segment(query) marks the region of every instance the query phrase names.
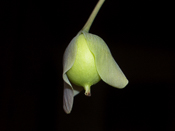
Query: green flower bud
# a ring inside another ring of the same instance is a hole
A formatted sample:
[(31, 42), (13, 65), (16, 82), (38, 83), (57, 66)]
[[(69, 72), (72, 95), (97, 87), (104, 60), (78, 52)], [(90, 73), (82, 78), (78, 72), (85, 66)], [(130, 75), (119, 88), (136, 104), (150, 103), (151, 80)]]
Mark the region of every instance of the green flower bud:
[(77, 42), (75, 43), (77, 46), (77, 50), (75, 60), (73, 65), (70, 70), (66, 71), (68, 72), (66, 73), (70, 81), (76, 85), (84, 87), (85, 91), (86, 89), (85, 95), (90, 96), (90, 86), (99, 82), (101, 78), (100, 77), (97, 71), (97, 69), (95, 63), (94, 55), (92, 53), (89, 49), (87, 42), (83, 34), (80, 34), (77, 38)]
[(85, 95), (89, 96), (91, 95), (90, 88), (93, 85), (100, 81), (101, 79), (106, 83), (114, 87), (121, 89), (125, 87), (128, 83), (127, 79), (118, 65), (115, 61), (111, 54), (111, 53), (106, 43), (99, 36), (89, 33), (88, 32), (93, 20), (104, 0), (99, 0), (99, 2), (87, 22), (83, 28), (72, 40), (66, 49), (64, 54), (63, 61), (63, 76), (64, 84), (63, 105), (64, 110), (66, 113), (70, 113), (72, 109), (74, 96), (84, 89), (85, 91)]
[(90, 96), (90, 86), (95, 84), (101, 80), (99, 79), (101, 79), (108, 84), (114, 87), (122, 89), (123, 88), (128, 84), (128, 81), (118, 65), (113, 58), (109, 49), (105, 42), (99, 37), (90, 33), (88, 33), (84, 31), (80, 31), (73, 39), (68, 46), (65, 51), (63, 62), (63, 78), (65, 83), (64, 88), (64, 109), (68, 114), (71, 110), (73, 102), (73, 97), (77, 94), (83, 89), (75, 87), (73, 87), (72, 84), (79, 86), (84, 87), (85, 91), (85, 95)]

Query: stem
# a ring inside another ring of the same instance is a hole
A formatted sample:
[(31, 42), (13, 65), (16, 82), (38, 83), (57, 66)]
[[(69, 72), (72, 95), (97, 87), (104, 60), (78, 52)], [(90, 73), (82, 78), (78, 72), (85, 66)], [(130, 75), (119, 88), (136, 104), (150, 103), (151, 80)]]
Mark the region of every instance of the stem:
[(84, 31), (89, 32), (91, 26), (97, 14), (105, 0), (99, 0), (94, 9), (86, 23), (82, 29)]

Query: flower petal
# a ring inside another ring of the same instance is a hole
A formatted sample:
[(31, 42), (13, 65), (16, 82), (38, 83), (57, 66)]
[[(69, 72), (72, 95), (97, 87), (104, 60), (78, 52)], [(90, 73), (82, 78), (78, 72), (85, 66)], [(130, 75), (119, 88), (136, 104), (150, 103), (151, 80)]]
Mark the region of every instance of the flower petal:
[(71, 111), (73, 106), (74, 96), (78, 94), (79, 92), (83, 90), (83, 87), (79, 87), (75, 85), (73, 85), (74, 89), (72, 91), (72, 89), (69, 84), (68, 85), (65, 81), (64, 83), (63, 98), (63, 108), (64, 110), (68, 115)]
[(77, 49), (77, 47), (76, 42), (79, 35), (79, 32), (72, 40), (66, 49), (63, 57), (63, 76), (62, 74), (64, 82), (63, 104), (64, 111), (67, 113), (70, 113), (72, 109), (74, 96), (78, 94), (81, 90), (75, 86), (75, 89), (74, 89), (67, 76), (66, 73), (73, 65), (75, 60)]
[(64, 85), (63, 98), (63, 108), (64, 110), (68, 115), (71, 111), (73, 106), (74, 94), (73, 89), (69, 87), (71, 86), (69, 85), (65, 82), (64, 81)]
[(75, 60), (76, 52), (76, 36), (70, 43), (66, 49), (63, 57), (63, 78), (64, 82), (63, 97), (63, 107), (64, 111), (68, 114), (71, 112), (73, 104), (74, 95), (73, 88), (66, 74), (67, 71), (72, 67)]
[(114, 87), (119, 88), (123, 88), (128, 84), (128, 80), (127, 79), (118, 65), (115, 61), (111, 54), (111, 53), (107, 45), (106, 44), (99, 36), (95, 35), (82, 31), (87, 41), (89, 49), (91, 50), (95, 57), (96, 67), (97, 65), (97, 70), (102, 80), (108, 84)]
[(67, 74), (66, 76), (66, 72), (73, 66), (75, 60), (77, 48), (76, 41), (78, 37), (77, 38), (78, 34), (76, 37), (74, 37), (66, 49), (64, 53), (63, 60), (63, 77), (64, 81), (72, 87), (72, 86), (69, 80), (68, 79)]

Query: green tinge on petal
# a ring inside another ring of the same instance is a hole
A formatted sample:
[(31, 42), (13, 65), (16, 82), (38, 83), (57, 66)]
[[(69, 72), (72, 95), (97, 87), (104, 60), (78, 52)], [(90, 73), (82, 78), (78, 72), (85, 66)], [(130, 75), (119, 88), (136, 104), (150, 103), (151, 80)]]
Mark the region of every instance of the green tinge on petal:
[(64, 111), (67, 113), (70, 113), (72, 109), (74, 96), (78, 94), (81, 90), (82, 89), (80, 89), (75, 86), (75, 87), (74, 89), (68, 78), (66, 74), (66, 73), (73, 65), (75, 60), (77, 48), (76, 42), (79, 35), (79, 34), (78, 32), (77, 36), (74, 37), (66, 49), (63, 57), (63, 76), (62, 74), (64, 82), (63, 104)]
[(111, 54), (111, 53), (107, 45), (106, 44), (99, 36), (88, 33), (83, 31), (83, 33), (87, 41), (89, 49), (91, 50), (95, 57), (95, 59), (97, 70), (102, 80), (108, 84), (114, 87), (119, 88), (123, 88), (128, 84), (128, 80), (127, 79), (118, 65), (115, 61)]
[(74, 85), (72, 87), (72, 85), (69, 80), (66, 73), (67, 73), (68, 70), (73, 66), (76, 56), (77, 48), (77, 44), (76, 44), (78, 36), (81, 34), (79, 32), (72, 40), (69, 44), (64, 53), (63, 60), (63, 78), (64, 82), (65, 82), (69, 85), (72, 90), (74, 90), (74, 96), (78, 94), (80, 91), (79, 87), (78, 87)]
[(64, 53), (63, 60), (63, 77), (64, 81), (72, 87), (72, 86), (69, 80), (68, 79), (67, 74), (66, 76), (66, 72), (73, 66), (75, 60), (77, 47), (76, 43), (78, 36), (77, 38), (78, 34), (76, 37), (74, 37), (66, 49)]

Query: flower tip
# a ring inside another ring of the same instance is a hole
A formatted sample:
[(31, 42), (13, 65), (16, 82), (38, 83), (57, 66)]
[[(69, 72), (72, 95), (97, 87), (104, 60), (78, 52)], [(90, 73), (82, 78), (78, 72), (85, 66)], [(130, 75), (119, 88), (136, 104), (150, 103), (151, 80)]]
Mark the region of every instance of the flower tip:
[(72, 112), (68, 111), (64, 110), (64, 111), (66, 114), (70, 114)]
[(91, 86), (87, 85), (84, 87), (85, 91), (85, 95), (87, 96), (91, 96), (90, 87)]
[(71, 110), (68, 110), (64, 105), (63, 107), (64, 111), (66, 114), (70, 114), (71, 112)]
[(91, 93), (89, 92), (85, 92), (86, 97), (87, 96), (91, 96)]
[(68, 107), (67, 108), (64, 102), (63, 109), (66, 114), (70, 114), (71, 112), (72, 108)]
[(70, 114), (72, 112), (66, 112), (66, 114)]
[(124, 83), (120, 83), (122, 84), (116, 88), (121, 89), (122, 89), (126, 87), (127, 86), (129, 82), (128, 79), (126, 79), (122, 82)]

